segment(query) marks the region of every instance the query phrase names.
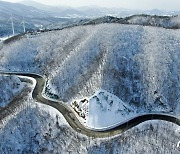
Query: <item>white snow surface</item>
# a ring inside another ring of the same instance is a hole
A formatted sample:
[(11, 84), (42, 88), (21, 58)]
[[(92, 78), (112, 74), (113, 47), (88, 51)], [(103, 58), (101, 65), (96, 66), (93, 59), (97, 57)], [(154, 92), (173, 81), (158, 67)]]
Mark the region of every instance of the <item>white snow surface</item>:
[(135, 116), (135, 114), (132, 109), (128, 106), (121, 100), (116, 96), (106, 91), (101, 89), (102, 90), (97, 91), (94, 95), (89, 98), (89, 105), (87, 121), (86, 125), (91, 128), (98, 129), (103, 129), (112, 127)]

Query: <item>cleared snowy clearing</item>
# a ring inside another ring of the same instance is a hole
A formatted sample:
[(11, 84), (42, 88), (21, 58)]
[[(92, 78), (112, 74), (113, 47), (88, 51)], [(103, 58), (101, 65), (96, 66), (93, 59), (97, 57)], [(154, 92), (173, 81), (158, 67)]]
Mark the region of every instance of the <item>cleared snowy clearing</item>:
[(111, 94), (106, 91), (102, 90), (100, 90), (89, 99), (89, 110), (87, 120), (87, 126), (89, 127), (96, 128), (111, 127), (111, 126), (124, 121), (135, 116), (132, 109), (124, 103), (124, 102), (114, 95)]
[(97, 91), (94, 95), (88, 98), (84, 98), (83, 100), (77, 100), (73, 101), (71, 106), (74, 110), (79, 116), (81, 120), (84, 124), (87, 127), (91, 129), (105, 129), (112, 128), (116, 126), (137, 115), (131, 108), (132, 107), (128, 106), (121, 100), (116, 96), (106, 91), (101, 89), (102, 90)]

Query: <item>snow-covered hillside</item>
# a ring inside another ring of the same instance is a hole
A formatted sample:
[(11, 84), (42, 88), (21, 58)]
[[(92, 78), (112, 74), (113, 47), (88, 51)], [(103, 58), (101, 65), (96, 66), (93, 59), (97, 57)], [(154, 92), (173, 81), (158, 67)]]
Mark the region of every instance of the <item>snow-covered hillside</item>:
[[(84, 136), (74, 131), (68, 124), (62, 115), (55, 109), (49, 106), (39, 103), (32, 99), (31, 94), (32, 90), (32, 85), (26, 83), (26, 86), (31, 88), (31, 90), (23, 97), (18, 101), (22, 104), (21, 107), (15, 110), (12, 115), (8, 115), (3, 121), (0, 121), (0, 152), (9, 154), (20, 153), (73, 153), (75, 154), (82, 153), (86, 154), (91, 153), (99, 154), (100, 153), (129, 153), (131, 154), (147, 152), (148, 153), (173, 153), (175, 154), (179, 152), (179, 148), (177, 146), (179, 141), (180, 133), (179, 127), (174, 124), (167, 122), (158, 121), (150, 122), (146, 122), (139, 125), (115, 137), (111, 137), (102, 139), (96, 139), (92, 137)], [(3, 83), (5, 80), (3, 78)], [(5, 86), (3, 84), (2, 88)]]
[(115, 95), (128, 105), (134, 108), (136, 112), (146, 111), (147, 112), (156, 110), (155, 106), (158, 106), (167, 112), (176, 110), (180, 100), (180, 84), (179, 80), (180, 76), (179, 69), (180, 63), (179, 59), (180, 41), (180, 30), (168, 30), (159, 28), (113, 24), (100, 24), (102, 25), (76, 27), (69, 29), (65, 29), (61, 31), (42, 33), (38, 35), (34, 35), (3, 45), (3, 47), (0, 51), (0, 66), (1, 70), (24, 71), (40, 73), (48, 78), (49, 85), (54, 88), (62, 101), (70, 103), (75, 99), (79, 99), (92, 96), (98, 89), (103, 89)]
[[(88, 114), (92, 115), (94, 108), (105, 109), (103, 113), (105, 117), (109, 119), (114, 117), (117, 105), (127, 114), (126, 109), (132, 110), (136, 113), (157, 111), (170, 112), (180, 118), (180, 60), (180, 30), (170, 30), (159, 28), (128, 25), (112, 24), (101, 24), (97, 25), (81, 26), (62, 30), (26, 36), (17, 40), (11, 41), (8, 44), (4, 43), (0, 49), (0, 70), (9, 71), (17, 71), (34, 72), (44, 75), (48, 80), (48, 88), (58, 94), (59, 99), (70, 105), (75, 100), (83, 100), (87, 97), (90, 103), (89, 106)], [(4, 119), (0, 121), (0, 152), (7, 153), (98, 153), (180, 153), (177, 145), (180, 137), (179, 128), (177, 125), (167, 122), (158, 121), (152, 122), (147, 121), (117, 136), (103, 139), (95, 139), (86, 137), (74, 131), (67, 123), (61, 114), (56, 110), (48, 106), (39, 103), (32, 99), (30, 92), (28, 90), (25, 95), (18, 101), (21, 105)], [(89, 124), (91, 120), (98, 117), (89, 116)], [(113, 106), (109, 108), (112, 104), (110, 100), (113, 100)], [(95, 116), (104, 116), (96, 113)], [(32, 88), (28, 83), (27, 87), (30, 87), (32, 92)], [(2, 83), (2, 88), (7, 87)], [(113, 113), (107, 110), (112, 109)], [(103, 95), (99, 94), (103, 91)]]
[(13, 154), (16, 153), (56, 153), (60, 154), (71, 153), (75, 154), (82, 153), (84, 154), (93, 153), (97, 154), (102, 153), (127, 153), (131, 154), (142, 153), (164, 153), (171, 154), (169, 153), (178, 154), (180, 149), (177, 146), (180, 136), (179, 127), (173, 124), (166, 122), (159, 121), (151, 122), (147, 122), (143, 123), (138, 126), (131, 129), (115, 137), (111, 137), (102, 139), (96, 139), (87, 137), (75, 132), (67, 123), (61, 114), (56, 110), (48, 106), (38, 103), (31, 99), (25, 99), (21, 100), (24, 105), (21, 109), (19, 113), (16, 113), (16, 116), (9, 118), (8, 122), (2, 129), (2, 124), (0, 131), (0, 151), (3, 153)]
[(2, 108), (7, 106), (14, 98), (15, 97), (22, 92), (23, 86), (23, 85), (19, 79), (17, 77), (13, 76), (1, 76), (0, 74), (0, 88), (1, 86), (0, 95), (0, 109), (2, 109)]

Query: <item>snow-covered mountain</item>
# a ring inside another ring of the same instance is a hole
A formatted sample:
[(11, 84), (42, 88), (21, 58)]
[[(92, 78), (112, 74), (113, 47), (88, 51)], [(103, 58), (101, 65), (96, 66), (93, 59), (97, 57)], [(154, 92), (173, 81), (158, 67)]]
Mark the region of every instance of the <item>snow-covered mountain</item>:
[(12, 27), (10, 19), (12, 15), (14, 25), (15, 33), (23, 33), (23, 29), (22, 24), (20, 26), (20, 22), (21, 24), (24, 16), (26, 28), (26, 31), (30, 31), (33, 29), (37, 29), (35, 25), (31, 22), (31, 18), (41, 18), (49, 16), (48, 14), (43, 11), (39, 10), (36, 8), (30, 6), (22, 5), (24, 4), (12, 3), (8, 2), (0, 1), (0, 37), (7, 36), (13, 35), (12, 34)]
[[(33, 31), (38, 30), (44, 28), (44, 26), (58, 24), (59, 26), (64, 24), (68, 24), (78, 20), (80, 19), (62, 18), (57, 17), (57, 13), (56, 10), (51, 11), (44, 9), (46, 10), (39, 9), (35, 7), (22, 4), (18, 3), (12, 3), (8, 2), (0, 1), (0, 38), (3, 37), (11, 36), (12, 34), (12, 30), (11, 17), (12, 15), (15, 33), (16, 34), (23, 33), (24, 31), (23, 27), (22, 22), (24, 19), (26, 29), (26, 33), (28, 31)], [(56, 9), (62, 11), (64, 10), (60, 8), (59, 8)], [(56, 12), (55, 16), (53, 11), (55, 11)]]
[[(31, 84), (23, 82), (18, 81), (21, 84), (25, 85), (26, 88), (31, 88), (18, 100), (13, 99), (18, 106), (7, 115), (2, 120), (2, 115), (5, 112), (0, 111), (0, 152), (12, 154), (17, 153), (85, 153), (93, 153), (97, 154), (102, 153), (129, 153), (131, 154), (147, 152), (148, 153), (178, 153), (179, 151), (178, 145), (179, 141), (180, 131), (178, 126), (169, 122), (157, 121), (150, 122), (148, 121), (137, 126), (119, 135), (112, 137), (102, 139), (98, 139), (90, 137), (85, 136), (75, 132), (68, 124), (62, 115), (58, 111), (51, 107), (37, 102), (31, 98), (31, 92), (33, 88)], [(8, 87), (8, 76), (0, 80), (7, 83), (2, 85), (1, 84), (1, 88)], [(17, 81), (17, 77), (12, 77), (12, 82)], [(13, 87), (12, 90), (17, 88)]]
[[(124, 113), (126, 115), (130, 110), (137, 114), (157, 111), (170, 113), (180, 118), (180, 68), (179, 54), (180, 48), (180, 29), (168, 29), (135, 25), (124, 25), (116, 23), (106, 23), (95, 25), (78, 26), (66, 29), (33, 34), (27, 34), (10, 41), (0, 43), (0, 70), (9, 71), (22, 71), (39, 73), (48, 79), (47, 83), (51, 92), (55, 91), (61, 101), (69, 105), (76, 100), (83, 100), (88, 98), (89, 104), (89, 109), (88, 114), (93, 115), (93, 108), (104, 114), (106, 118), (114, 118), (117, 105), (121, 111), (120, 114)], [(0, 129), (0, 151), (7, 153), (94, 153), (141, 153), (145, 152), (150, 153), (179, 153), (177, 145), (179, 141), (179, 127), (174, 124), (159, 121), (143, 123), (117, 136), (103, 139), (95, 139), (84, 136), (75, 132), (67, 123), (58, 111), (48, 106), (40, 104), (33, 99), (29, 91), (20, 100), (21, 107), (15, 110), (12, 115), (9, 115), (1, 122)], [(98, 118), (93, 116), (86, 119), (94, 122), (90, 125), (96, 124), (93, 118)], [(31, 84), (27, 84), (26, 88), (32, 88)], [(112, 117), (110, 110), (112, 110)]]
[(2, 1), (0, 1), (0, 14), (1, 18), (9, 18), (12, 13), (14, 16), (15, 17), (21, 16), (33, 18), (31, 17), (38, 17), (36, 18), (40, 17), (42, 18), (43, 17), (47, 17), (48, 15), (47, 13), (34, 7), (21, 4), (17, 3), (13, 3)]
[(49, 10), (53, 7), (51, 6), (40, 3), (37, 2), (32, 0), (23, 0), (17, 3), (19, 3), (27, 6), (31, 6), (41, 10)]
[[(46, 29), (44, 28), (50, 29), (61, 28), (66, 26), (70, 24), (81, 24), (79, 23), (78, 23), (81, 19), (94, 18), (105, 16), (111, 16), (120, 17), (118, 18), (124, 17), (131, 16), (135, 14), (139, 14), (158, 15), (165, 16), (179, 15), (178, 11), (174, 12), (172, 11), (170, 12), (158, 10), (157, 9), (145, 11), (141, 10), (133, 10), (121, 8), (106, 8), (94, 6), (87, 6), (74, 8), (70, 7), (62, 6), (50, 6), (35, 2), (35, 1), (26, 0), (17, 3), (13, 3), (2, 1), (0, 1), (0, 37), (6, 37), (12, 35), (12, 27), (10, 19), (12, 14), (14, 25), (15, 32), (16, 34), (23, 33), (24, 31), (22, 24), (23, 18), (24, 17), (26, 29), (26, 31), (30, 31), (42, 29)], [(150, 20), (151, 24), (155, 21)], [(147, 23), (151, 17), (147, 17), (148, 19)], [(126, 21), (123, 22), (127, 23)]]
[(169, 106), (165, 112), (174, 111), (179, 103), (179, 63), (179, 30), (169, 30), (158, 28), (128, 25), (112, 24), (101, 24), (97, 25), (81, 26), (63, 30), (44, 33), (38, 35), (26, 36), (19, 40), (4, 45), (0, 52), (2, 58), (0, 60), (0, 66), (3, 70), (26, 71), (39, 73), (48, 76), (50, 86), (54, 88), (62, 101), (70, 103), (74, 99), (92, 96), (98, 89), (103, 89), (119, 97), (124, 102), (140, 111), (155, 110), (154, 106), (156, 103), (162, 106)]
[(67, 22), (69, 23), (64, 22), (64, 24), (61, 24), (55, 23), (47, 25), (43, 30), (43, 31), (58, 30), (66, 28), (68, 28), (83, 25), (95, 25), (105, 23), (114, 23), (123, 24), (136, 25), (149, 26), (156, 27), (160, 27), (170, 29), (180, 29), (180, 16), (166, 16), (148, 15), (142, 14), (140, 15), (134, 15), (122, 18), (115, 17), (111, 16), (105, 16), (97, 18), (93, 18), (79, 19), (74, 18), (74, 20), (71, 19), (72, 22)]
[[(98, 17), (110, 15), (112, 16), (121, 17), (130, 16), (136, 14), (140, 14), (157, 15), (161, 16), (166, 15), (180, 15), (180, 11), (169, 11), (156, 9), (148, 10), (137, 10), (122, 8), (109, 8), (97, 6), (91, 6), (73, 7), (75, 8), (64, 6), (50, 6), (35, 2), (36, 1), (27, 0), (23, 0), (25, 1), (21, 1), (18, 3), (24, 4), (28, 6), (32, 6), (38, 9), (47, 11), (53, 15), (61, 17), (66, 16), (73, 16), (75, 11), (77, 13), (79, 17)], [(67, 13), (64, 13), (65, 11)], [(62, 11), (63, 13), (61, 13)]]

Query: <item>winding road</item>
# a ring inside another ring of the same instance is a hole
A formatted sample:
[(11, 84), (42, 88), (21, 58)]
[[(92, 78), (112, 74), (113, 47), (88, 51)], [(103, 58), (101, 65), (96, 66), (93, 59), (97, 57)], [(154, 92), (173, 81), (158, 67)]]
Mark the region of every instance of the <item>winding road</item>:
[(150, 120), (162, 120), (171, 122), (180, 126), (180, 119), (177, 118), (171, 115), (159, 113), (152, 113), (140, 115), (131, 119), (130, 119), (111, 128), (105, 129), (94, 129), (86, 127), (81, 123), (74, 113), (71, 108), (66, 105), (62, 102), (57, 100), (50, 99), (45, 96), (43, 96), (42, 92), (45, 86), (46, 81), (45, 78), (40, 75), (32, 73), (9, 72), (0, 72), (0, 74), (9, 75), (16, 75), (20, 77), (28, 77), (32, 78), (36, 80), (36, 84), (32, 94), (32, 97), (38, 101), (39, 102), (53, 107), (57, 109), (64, 117), (72, 128), (76, 131), (82, 134), (92, 137), (100, 138), (113, 136), (121, 133), (145, 121)]

